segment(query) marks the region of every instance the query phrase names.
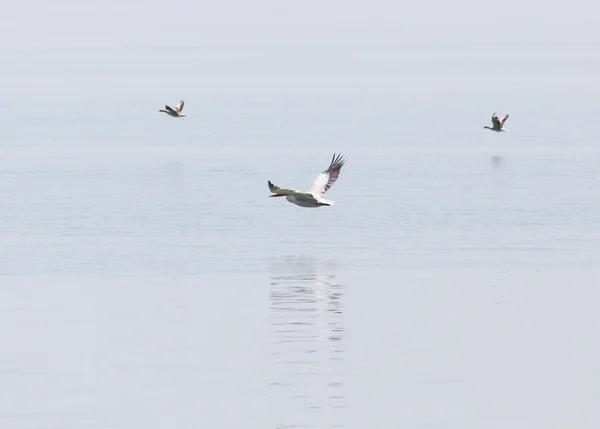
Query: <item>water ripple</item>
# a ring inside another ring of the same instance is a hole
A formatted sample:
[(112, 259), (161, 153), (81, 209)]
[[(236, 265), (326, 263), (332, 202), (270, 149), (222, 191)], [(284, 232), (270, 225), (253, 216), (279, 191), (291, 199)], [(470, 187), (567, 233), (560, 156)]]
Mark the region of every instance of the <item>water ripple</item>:
[(278, 258), (270, 264), (270, 302), (271, 350), (272, 366), (270, 388), (271, 409), (276, 410), (279, 427), (345, 427), (344, 417), (345, 401), (344, 391), (346, 374), (345, 367), (345, 332), (343, 302), (345, 287), (336, 280), (335, 265), (320, 262), (311, 257), (295, 256)]

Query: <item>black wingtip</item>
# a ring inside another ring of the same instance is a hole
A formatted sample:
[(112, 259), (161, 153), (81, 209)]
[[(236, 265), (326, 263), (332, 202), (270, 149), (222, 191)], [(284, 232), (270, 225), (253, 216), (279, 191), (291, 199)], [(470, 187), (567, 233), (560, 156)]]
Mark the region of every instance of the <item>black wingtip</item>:
[(341, 153), (336, 155), (334, 152), (330, 166), (330, 167), (337, 166), (340, 168), (344, 165), (346, 161)]

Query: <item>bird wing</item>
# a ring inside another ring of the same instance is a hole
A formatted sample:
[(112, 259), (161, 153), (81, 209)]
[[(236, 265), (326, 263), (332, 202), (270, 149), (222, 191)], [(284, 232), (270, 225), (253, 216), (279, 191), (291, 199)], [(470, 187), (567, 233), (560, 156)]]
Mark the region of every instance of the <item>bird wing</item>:
[(181, 101), (176, 105), (175, 110), (178, 113), (180, 113), (182, 110), (184, 106), (184, 102), (183, 100), (179, 100)]
[(492, 118), (493, 128), (495, 129), (499, 129), (503, 126), (502, 125), (499, 120), (497, 116), (494, 115)]
[(297, 192), (295, 190), (287, 189), (283, 189), (273, 184), (272, 182), (268, 181), (268, 186), (270, 191), (274, 194), (282, 194), (286, 195), (289, 194)]
[(341, 168), (342, 168), (346, 161), (341, 154), (335, 155), (334, 153), (331, 163), (329, 167), (317, 177), (307, 192), (312, 194), (317, 195), (322, 197), (331, 187), (335, 183), (339, 176)]
[(510, 117), (508, 116), (510, 115), (506, 114), (500, 119), (500, 126), (502, 127), (507, 119)]
[(165, 104), (165, 109), (170, 112), (176, 113), (170, 106), (166, 105)]

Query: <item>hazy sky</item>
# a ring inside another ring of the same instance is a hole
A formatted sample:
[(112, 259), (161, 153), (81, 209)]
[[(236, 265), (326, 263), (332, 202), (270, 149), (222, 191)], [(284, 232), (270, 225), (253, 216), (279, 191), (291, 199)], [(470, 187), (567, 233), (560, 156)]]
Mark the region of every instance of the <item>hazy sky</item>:
[(493, 1), (473, 0), (452, 1), (444, 0), (405, 1), (395, 0), (237, 0), (21, 0), (17, 2), (5, 2), (0, 15), (0, 46), (39, 45), (197, 45), (217, 43), (329, 43), (442, 41), (600, 41), (600, 26), (596, 25), (598, 6), (593, 1), (523, 0)]

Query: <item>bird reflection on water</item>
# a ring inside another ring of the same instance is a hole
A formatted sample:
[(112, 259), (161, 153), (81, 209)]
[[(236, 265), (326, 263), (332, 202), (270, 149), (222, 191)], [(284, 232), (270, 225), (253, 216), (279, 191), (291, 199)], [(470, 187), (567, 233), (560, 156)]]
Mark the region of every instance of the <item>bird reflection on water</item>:
[(492, 155), (490, 160), (492, 163), (493, 164), (497, 166), (501, 164), (503, 162), (503, 158), (501, 156), (493, 155)]
[(270, 295), (271, 355), (270, 411), (275, 426), (288, 428), (295, 427), (346, 427), (343, 422), (345, 359), (343, 304), (344, 286), (336, 282), (335, 265), (319, 262), (311, 257), (293, 256), (277, 258), (270, 263)]

